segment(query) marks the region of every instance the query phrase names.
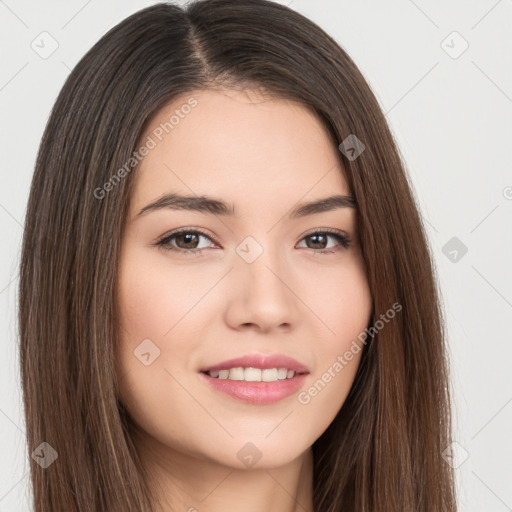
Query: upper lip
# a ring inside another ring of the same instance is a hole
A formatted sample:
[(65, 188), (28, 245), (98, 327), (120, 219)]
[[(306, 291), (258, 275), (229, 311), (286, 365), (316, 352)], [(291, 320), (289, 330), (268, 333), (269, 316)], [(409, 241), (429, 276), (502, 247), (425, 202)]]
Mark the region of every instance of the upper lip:
[(246, 368), (249, 367), (262, 369), (275, 368), (286, 368), (294, 371), (297, 373), (309, 373), (308, 368), (304, 365), (291, 357), (280, 354), (273, 355), (252, 354), (224, 361), (207, 367), (201, 368), (200, 372), (207, 372), (242, 367)]

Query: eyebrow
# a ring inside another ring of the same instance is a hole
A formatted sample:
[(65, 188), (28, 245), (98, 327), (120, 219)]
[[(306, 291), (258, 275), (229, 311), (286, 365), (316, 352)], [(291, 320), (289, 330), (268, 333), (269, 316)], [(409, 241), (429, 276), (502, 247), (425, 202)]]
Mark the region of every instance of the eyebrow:
[[(205, 195), (197, 196), (186, 196), (175, 193), (170, 194), (166, 194), (142, 208), (139, 212), (136, 217), (137, 218), (150, 212), (165, 209), (194, 211), (230, 217), (237, 216), (236, 208), (233, 204), (224, 202)], [(288, 218), (293, 219), (304, 217), (313, 214), (330, 211), (342, 208), (356, 208), (356, 202), (353, 197), (344, 195), (335, 195), (329, 197), (301, 204), (297, 206), (289, 213)]]

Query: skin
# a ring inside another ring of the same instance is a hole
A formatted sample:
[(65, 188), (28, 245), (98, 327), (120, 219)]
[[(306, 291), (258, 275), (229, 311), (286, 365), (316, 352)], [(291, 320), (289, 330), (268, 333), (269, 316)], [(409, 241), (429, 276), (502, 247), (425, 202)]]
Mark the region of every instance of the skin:
[[(198, 372), (202, 367), (247, 354), (286, 354), (305, 364), (310, 372), (300, 392), (308, 389), (327, 371), (369, 324), (372, 301), (358, 240), (355, 208), (341, 208), (291, 220), (285, 217), (296, 204), (320, 199), (336, 194), (351, 195), (334, 144), (320, 121), (304, 105), (265, 96), (256, 91), (195, 91), (180, 97), (154, 115), (141, 142), (193, 95), (198, 104), (144, 157), (137, 168), (122, 245), (118, 283), (121, 338), (116, 350), (121, 400), (136, 426), (133, 438), (160, 510), (267, 512), (313, 511), (313, 476), (312, 444), (327, 428), (341, 408), (353, 382), (361, 356), (360, 352), (306, 404), (300, 403), (296, 394), (270, 405), (244, 403), (210, 388)], [(136, 216), (141, 209), (167, 192), (209, 196), (236, 204), (237, 216), (232, 218), (203, 212), (163, 209)], [(182, 227), (205, 230), (211, 238), (175, 238), (169, 243), (183, 253), (168, 252), (155, 244), (171, 231)], [(263, 253), (250, 264), (234, 250), (250, 235), (263, 247)], [(144, 339), (151, 339), (161, 354), (147, 367), (133, 353)], [(346, 232), (352, 244), (346, 249), (331, 235), (315, 240), (305, 232), (330, 228)], [(250, 467), (236, 456), (248, 441), (262, 457)], [(186, 255), (187, 247), (204, 249), (198, 254)]]

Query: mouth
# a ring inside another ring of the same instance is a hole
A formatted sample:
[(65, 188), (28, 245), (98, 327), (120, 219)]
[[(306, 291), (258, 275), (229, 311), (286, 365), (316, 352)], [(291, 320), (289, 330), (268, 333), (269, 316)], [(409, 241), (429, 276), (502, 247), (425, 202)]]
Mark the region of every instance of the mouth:
[(283, 355), (267, 356), (255, 354), (222, 362), (212, 366), (201, 369), (199, 373), (210, 387), (233, 398), (247, 403), (263, 405), (274, 403), (288, 397), (299, 390), (310, 371), (306, 367), (294, 359)]

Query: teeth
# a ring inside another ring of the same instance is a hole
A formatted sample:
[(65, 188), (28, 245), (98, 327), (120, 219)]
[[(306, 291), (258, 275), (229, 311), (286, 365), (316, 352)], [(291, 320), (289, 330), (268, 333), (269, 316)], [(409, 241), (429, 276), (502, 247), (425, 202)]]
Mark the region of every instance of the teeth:
[(287, 378), (287, 372), (288, 372), (286, 368), (279, 368), (277, 374), (279, 380), (283, 380)]
[(238, 367), (230, 370), (225, 370), (229, 372), (228, 378), (231, 380), (244, 380), (245, 376), (244, 374), (244, 370), (242, 367)]
[(293, 378), (295, 374), (295, 371), (284, 368), (277, 368), (261, 369), (249, 367), (247, 368), (238, 367), (234, 368), (208, 372), (209, 376), (214, 378), (234, 380), (244, 380), (250, 382), (257, 382), (261, 381), (266, 382), (273, 382), (286, 379)]
[[(244, 380), (249, 381), (261, 381), (262, 371), (261, 369), (253, 368), (250, 367), (245, 369), (245, 376)], [(231, 371), (230, 369), (230, 373), (231, 375)]]
[(275, 367), (271, 369), (266, 369), (262, 370), (261, 375), (261, 380), (267, 382), (277, 381), (278, 379), (278, 371)]

